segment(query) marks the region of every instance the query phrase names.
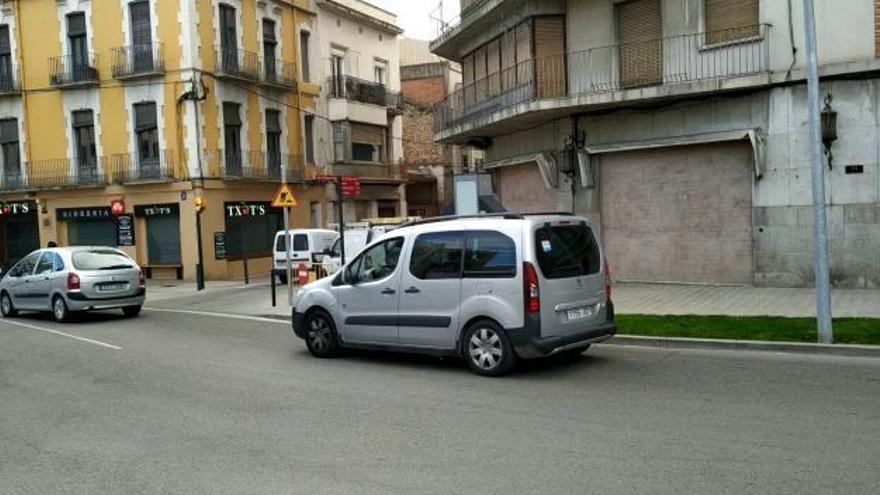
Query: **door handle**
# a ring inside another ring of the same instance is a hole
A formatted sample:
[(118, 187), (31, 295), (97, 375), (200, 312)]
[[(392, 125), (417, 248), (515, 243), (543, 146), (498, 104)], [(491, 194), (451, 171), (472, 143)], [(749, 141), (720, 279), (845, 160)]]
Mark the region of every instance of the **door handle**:
[(391, 295), (396, 294), (396, 291), (395, 290), (390, 288), (387, 288), (383, 290), (382, 289), (381, 294), (386, 295)]
[(413, 286), (408, 288), (404, 291), (405, 293), (410, 294), (420, 293), (420, 290), (416, 287)]

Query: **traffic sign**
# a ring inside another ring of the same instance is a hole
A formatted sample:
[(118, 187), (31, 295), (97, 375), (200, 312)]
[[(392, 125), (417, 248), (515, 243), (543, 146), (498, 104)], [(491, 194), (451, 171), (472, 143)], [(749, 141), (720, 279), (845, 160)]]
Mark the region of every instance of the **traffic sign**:
[(361, 182), (360, 177), (354, 176), (345, 176), (341, 178), (341, 186), (342, 192), (344, 197), (348, 198), (357, 197), (361, 195)]
[(272, 202), (272, 206), (277, 208), (296, 207), (298, 203), (289, 185), (285, 183), (281, 185)]

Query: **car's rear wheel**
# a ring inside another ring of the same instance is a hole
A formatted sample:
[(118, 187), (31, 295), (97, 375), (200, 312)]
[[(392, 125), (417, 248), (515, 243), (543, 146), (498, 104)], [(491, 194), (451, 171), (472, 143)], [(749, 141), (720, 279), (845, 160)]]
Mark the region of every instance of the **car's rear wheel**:
[(466, 331), (463, 340), (463, 356), (468, 366), (474, 373), (485, 376), (500, 376), (509, 372), (516, 363), (517, 358), (506, 332), (497, 324), (488, 320), (474, 322)]
[(70, 312), (64, 299), (60, 295), (56, 295), (53, 300), (52, 307), (53, 316), (57, 322), (61, 323), (69, 321), (71, 316)]
[(17, 316), (18, 312), (14, 307), (11, 298), (7, 292), (3, 292), (0, 296), (0, 311), (3, 317), (13, 317)]
[(307, 332), (305, 340), (308, 349), (311, 354), (320, 358), (329, 358), (338, 356), (340, 352), (337, 336), (336, 328), (330, 315), (318, 309), (307, 314), (305, 323)]
[(141, 311), (142, 307), (141, 305), (137, 305), (133, 306), (127, 306), (122, 308), (123, 314), (127, 317), (134, 317), (138, 316)]

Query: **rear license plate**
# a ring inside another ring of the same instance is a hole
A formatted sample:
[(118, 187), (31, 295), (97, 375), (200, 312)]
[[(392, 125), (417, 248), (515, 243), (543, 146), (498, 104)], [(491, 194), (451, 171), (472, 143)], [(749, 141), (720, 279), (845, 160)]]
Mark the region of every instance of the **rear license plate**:
[(592, 316), (593, 312), (591, 308), (586, 307), (584, 308), (579, 308), (568, 310), (566, 312), (568, 320), (571, 321), (583, 319), (588, 318)]
[(108, 283), (102, 284), (97, 286), (97, 290), (101, 292), (112, 292), (124, 290), (128, 288), (128, 283)]

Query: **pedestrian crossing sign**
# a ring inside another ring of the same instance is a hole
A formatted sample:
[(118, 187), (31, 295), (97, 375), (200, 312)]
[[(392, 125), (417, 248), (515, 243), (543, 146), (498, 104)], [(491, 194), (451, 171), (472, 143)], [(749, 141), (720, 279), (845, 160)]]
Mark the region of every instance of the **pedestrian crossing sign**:
[(273, 200), (272, 206), (278, 208), (295, 207), (299, 205), (289, 185), (285, 183), (280, 186), (280, 187)]

